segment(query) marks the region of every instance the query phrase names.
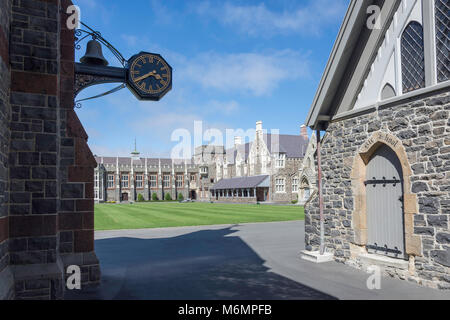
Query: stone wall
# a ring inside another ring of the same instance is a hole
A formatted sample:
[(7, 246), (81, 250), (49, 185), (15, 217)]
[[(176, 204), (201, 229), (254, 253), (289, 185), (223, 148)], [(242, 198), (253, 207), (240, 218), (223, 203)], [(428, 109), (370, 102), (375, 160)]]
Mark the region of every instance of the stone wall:
[[(68, 265), (76, 264), (82, 268), (82, 286), (99, 283), (99, 269), (93, 246), (93, 168), (97, 166), (87, 145), (87, 136), (73, 110), (74, 56), (74, 32), (66, 29), (66, 8), (73, 3), (65, 0), (5, 0), (0, 2), (0, 119), (1, 125), (0, 144), (0, 298), (33, 299), (59, 299), (63, 297), (65, 288), (65, 270)], [(13, 292), (5, 283), (13, 279)], [(9, 268), (10, 275), (1, 272)]]
[[(411, 230), (411, 234), (406, 234), (407, 251), (410, 255), (408, 270), (404, 271), (393, 268), (384, 268), (385, 274), (409, 280), (431, 287), (450, 288), (450, 233), (449, 229), (450, 205), (450, 122), (449, 118), (450, 108), (450, 95), (447, 91), (417, 101), (396, 106), (392, 106), (352, 118), (331, 123), (323, 140), (322, 158), (326, 248), (333, 252), (336, 260), (359, 267), (363, 267), (357, 253), (364, 251), (358, 231), (357, 225), (363, 223), (355, 220), (360, 206), (355, 192), (359, 190), (352, 186), (352, 174), (359, 151), (372, 135), (376, 132), (388, 133), (401, 141), (407, 156), (403, 164), (409, 168), (411, 175), (404, 185), (409, 188), (404, 192), (412, 195), (405, 200), (406, 213), (405, 228)], [(318, 197), (306, 206), (305, 231), (305, 239), (307, 250), (318, 250), (320, 238)], [(413, 238), (419, 241), (414, 243)]]
[[(274, 172), (271, 176), (271, 197), (269, 194), (269, 200), (274, 202), (281, 203), (290, 203), (295, 200), (298, 200), (298, 192), (293, 192), (292, 189), (293, 185), (292, 184), (294, 178), (299, 179), (298, 184), (300, 187), (299, 173), (299, 169), (301, 166), (301, 161), (304, 159), (287, 159), (286, 161), (285, 168), (278, 169), (274, 169)], [(281, 178), (285, 179), (285, 192), (281, 193), (276, 193), (276, 180)]]
[(9, 179), (8, 160), (9, 144), (10, 136), (9, 123), (11, 115), (11, 109), (9, 101), (10, 76), (9, 55), (10, 17), (11, 5), (12, 1), (1, 1), (0, 4), (0, 299), (7, 299), (12, 297), (13, 293), (13, 280), (11, 272), (8, 266), (9, 262), (9, 251), (8, 247), (9, 229), (9, 215), (8, 211), (9, 189), (8, 177)]
[(10, 172), (10, 264), (14, 267), (15, 289), (15, 297), (20, 299), (39, 298), (56, 298), (62, 296), (63, 266), (58, 254), (58, 148), (60, 138), (58, 128), (59, 93), (58, 88), (59, 79), (58, 72), (59, 33), (58, 28), (60, 21), (58, 1), (32, 1), (20, 0), (13, 1), (10, 44), (11, 84), (10, 102), (12, 108), (11, 127), (11, 140), (9, 156)]

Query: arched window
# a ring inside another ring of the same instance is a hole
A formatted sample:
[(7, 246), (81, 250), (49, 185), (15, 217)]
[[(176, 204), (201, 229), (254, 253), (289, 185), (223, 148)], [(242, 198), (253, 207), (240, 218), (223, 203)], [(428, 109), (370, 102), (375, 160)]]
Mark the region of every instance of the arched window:
[(390, 98), (397, 96), (395, 90), (388, 82), (384, 87), (381, 94), (381, 98), (382, 100), (386, 100)]
[(424, 46), (423, 27), (417, 22), (411, 22), (406, 28), (403, 33), (401, 40), (402, 71), (403, 94), (425, 87), (425, 73), (424, 50)]
[(450, 54), (449, 50), (450, 46), (450, 4), (448, 0), (435, 0), (435, 8), (436, 30), (436, 50), (437, 72), (437, 81), (442, 82), (446, 81), (450, 79)]

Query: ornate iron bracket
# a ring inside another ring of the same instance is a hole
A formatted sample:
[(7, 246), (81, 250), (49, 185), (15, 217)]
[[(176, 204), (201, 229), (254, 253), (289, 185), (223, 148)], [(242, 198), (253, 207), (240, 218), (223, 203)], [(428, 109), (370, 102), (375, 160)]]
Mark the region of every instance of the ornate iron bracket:
[(75, 63), (75, 96), (84, 89), (91, 86), (99, 84), (110, 83), (126, 83), (126, 69), (124, 68), (111, 67), (97, 66), (92, 66), (79, 63)]
[(104, 96), (115, 92), (126, 87), (127, 68), (126, 70), (127, 61), (117, 49), (112, 44), (102, 37), (101, 33), (92, 29), (81, 21), (80, 24), (86, 29), (77, 29), (75, 32), (75, 46), (76, 50), (80, 50), (82, 41), (90, 37), (94, 40), (98, 41), (111, 51), (123, 67), (111, 67), (79, 63), (75, 63), (74, 95), (76, 97), (82, 90), (95, 85), (109, 83), (121, 83), (122, 85), (104, 93), (93, 97), (75, 101), (75, 106), (78, 108), (82, 107), (80, 101), (84, 101)]
[(102, 36), (100, 32), (94, 30), (82, 22), (80, 20), (80, 23), (85, 29), (80, 28), (75, 31), (75, 49), (80, 51), (81, 47), (80, 43), (84, 40), (89, 37), (100, 42), (111, 51), (121, 64), (125, 68), (127, 61), (117, 49), (109, 42), (104, 38)]

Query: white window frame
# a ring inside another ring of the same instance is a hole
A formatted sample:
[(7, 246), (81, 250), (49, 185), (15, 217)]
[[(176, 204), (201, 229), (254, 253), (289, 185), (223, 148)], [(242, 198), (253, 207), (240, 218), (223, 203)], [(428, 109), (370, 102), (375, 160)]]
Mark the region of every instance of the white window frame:
[(299, 190), (299, 179), (297, 178), (293, 178), (292, 183), (292, 191), (293, 193), (297, 193)]
[(115, 187), (115, 179), (114, 174), (108, 174), (108, 189), (111, 189)]
[(277, 178), (275, 181), (275, 187), (276, 193), (286, 193), (286, 190), (285, 185), (286, 179), (284, 178)]
[(163, 178), (163, 186), (164, 188), (168, 188), (172, 187), (170, 186), (171, 178), (170, 180), (170, 175), (164, 175)]
[(156, 175), (150, 175), (150, 188), (157, 188), (158, 186), (158, 176)]
[(129, 188), (129, 174), (121, 174), (121, 187), (125, 189)]
[(97, 188), (99, 187), (99, 172), (95, 172), (94, 179), (94, 187)]
[(178, 174), (177, 176), (176, 174), (176, 184), (177, 188), (183, 188), (183, 176), (182, 174)]
[(286, 154), (282, 153), (280, 153), (276, 155), (276, 168), (283, 168), (285, 167), (286, 159)]
[(136, 174), (136, 188), (142, 189), (143, 187), (143, 179), (144, 179), (142, 174)]

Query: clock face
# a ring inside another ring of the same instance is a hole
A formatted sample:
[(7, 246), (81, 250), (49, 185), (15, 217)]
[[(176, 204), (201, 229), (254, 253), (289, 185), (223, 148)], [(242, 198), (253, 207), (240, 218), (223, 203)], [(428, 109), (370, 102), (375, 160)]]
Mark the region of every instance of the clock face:
[(137, 94), (139, 99), (158, 100), (170, 90), (172, 85), (172, 69), (164, 59), (160, 55), (148, 53), (140, 53), (129, 60), (128, 83), (134, 89), (133, 91)]

